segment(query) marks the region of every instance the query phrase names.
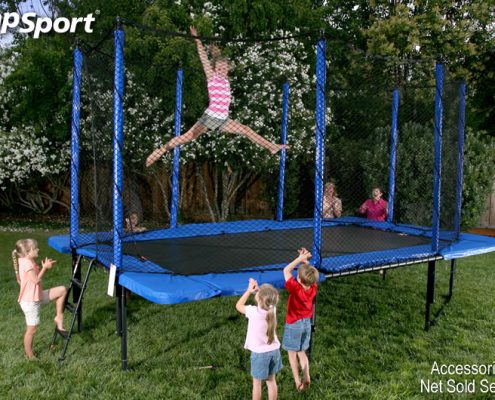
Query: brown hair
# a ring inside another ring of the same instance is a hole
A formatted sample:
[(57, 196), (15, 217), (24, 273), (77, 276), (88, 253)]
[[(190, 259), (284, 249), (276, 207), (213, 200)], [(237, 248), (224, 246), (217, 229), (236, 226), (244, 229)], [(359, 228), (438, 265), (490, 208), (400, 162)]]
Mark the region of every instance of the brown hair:
[(275, 339), (276, 327), (276, 306), (279, 300), (279, 296), (278, 292), (272, 285), (268, 284), (263, 284), (259, 289), (257, 298), (258, 306), (264, 310), (268, 311), (266, 319), (267, 321), (267, 330), (268, 344), (272, 344)]
[(213, 68), (216, 69), (219, 62), (225, 62), (228, 66), (230, 69), (230, 62), (228, 58), (221, 56), (222, 57), (215, 58), (211, 61), (213, 61)]
[(319, 278), (319, 273), (317, 269), (309, 264), (304, 264), (299, 267), (298, 272), (298, 276), (302, 284), (306, 286), (310, 286), (318, 282)]
[(18, 257), (24, 257), (28, 255), (30, 251), (38, 247), (37, 241), (34, 239), (21, 239), (16, 242), (16, 248), (12, 252), (12, 257), (13, 265), (16, 276), (20, 275), (19, 274), (19, 268)]

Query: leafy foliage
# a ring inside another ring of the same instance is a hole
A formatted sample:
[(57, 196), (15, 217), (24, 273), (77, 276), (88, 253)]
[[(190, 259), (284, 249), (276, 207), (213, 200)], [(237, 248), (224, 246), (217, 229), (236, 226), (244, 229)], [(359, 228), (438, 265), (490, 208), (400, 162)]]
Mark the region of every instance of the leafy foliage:
[[(51, 3), (55, 14), (69, 17), (98, 12), (92, 35), (78, 30), (77, 35), (89, 49), (111, 33), (116, 15), (157, 30), (187, 32), (189, 24), (195, 24), (204, 36), (228, 38), (255, 38), (313, 32), (311, 41), (304, 39), (244, 44), (220, 42), (223, 51), (233, 62), (232, 80), (235, 98), (232, 115), (271, 140), (278, 141), (280, 118), (280, 87), (284, 79), (291, 81), (290, 154), (295, 179), (288, 179), (288, 190), (298, 199), (301, 194), (311, 190), (310, 162), (312, 153), (314, 98), (314, 31), (324, 29), (330, 38), (328, 42), (329, 88), (336, 89), (350, 81), (364, 85), (375, 83), (430, 85), (434, 60), (441, 56), (454, 76), (466, 78), (469, 84), (467, 119), (476, 137), (482, 137), (480, 131), (486, 131), (485, 140), (476, 145), (468, 140), (466, 149), (470, 159), (480, 159), (489, 153), (493, 114), (493, 74), (489, 67), (493, 61), (494, 12), (487, 2), (437, 0), (429, 2), (344, 2), (340, 0), (287, 2), (281, 1), (203, 1), (198, 0), (120, 1), (78, 0), (69, 2), (57, 0)], [(183, 37), (172, 37), (126, 26), (126, 65), (133, 66), (126, 76), (126, 152), (130, 163), (140, 171), (145, 154), (171, 137), (176, 67), (181, 63), (184, 69), (184, 106), (182, 133), (195, 122), (205, 107), (207, 99), (205, 84), (193, 43)], [(47, 34), (38, 40), (16, 33), (12, 49), (2, 52), (0, 92), (0, 128), (7, 133), (25, 132), (56, 149), (68, 147), (70, 116), (72, 35)], [(335, 171), (345, 170), (338, 181), (350, 214), (357, 200), (365, 195), (371, 180), (364, 175), (358, 156), (373, 145), (372, 135), (353, 138), (348, 132), (373, 132), (374, 127), (365, 127), (365, 113), (371, 109), (364, 104), (353, 117), (329, 124), (327, 135), (332, 141), (327, 150), (329, 176), (335, 176)], [(240, 177), (255, 174), (268, 184), (276, 174), (276, 161), (243, 138), (215, 133), (201, 138), (183, 149), (182, 162), (209, 162), (220, 175), (235, 171)], [(100, 86), (96, 75), (91, 83), (104, 110), (111, 109), (110, 87)], [(464, 207), (476, 214), (482, 209), (483, 200), (466, 192)], [(466, 182), (479, 180), (483, 188), (485, 180), (466, 162)], [(307, 201), (290, 200), (292, 212), (307, 208)], [(2, 9), (15, 11), (19, 1), (2, 3)], [(356, 181), (358, 189), (351, 191), (346, 188), (348, 180)], [(112, 55), (112, 49), (103, 45), (96, 50)], [(66, 158), (60, 157), (56, 170), (62, 166), (68, 167)], [(385, 129), (387, 122), (381, 120), (375, 127)], [(476, 220), (475, 214), (466, 214), (470, 223)], [(88, 127), (88, 114), (83, 113), (83, 123)], [(100, 121), (106, 133), (112, 126)], [(373, 62), (362, 62), (365, 53)], [(386, 179), (380, 175), (375, 175), (374, 181)], [(235, 209), (236, 199), (233, 195), (231, 208)], [(398, 63), (399, 59), (418, 63)], [(1, 176), (9, 175), (7, 166)], [(333, 111), (329, 105), (329, 121)]]

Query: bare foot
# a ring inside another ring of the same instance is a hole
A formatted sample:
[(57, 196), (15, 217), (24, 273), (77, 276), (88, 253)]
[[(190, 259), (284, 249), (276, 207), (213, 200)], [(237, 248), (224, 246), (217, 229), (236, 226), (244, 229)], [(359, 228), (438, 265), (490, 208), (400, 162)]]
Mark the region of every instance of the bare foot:
[(311, 382), (308, 378), (307, 380), (304, 380), (303, 385), (303, 390), (305, 390), (309, 388), (311, 384)]
[(285, 144), (277, 144), (271, 151), (270, 149), (271, 154), (275, 154), (282, 150), (287, 150), (291, 147)]
[(63, 317), (57, 318), (59, 317), (55, 317), (54, 320), (55, 323), (58, 330), (61, 331), (65, 331), (64, 327), (63, 326)]
[(305, 389), (304, 384), (303, 382), (298, 382), (300, 383), (296, 383), (296, 389), (298, 392), (302, 392)]

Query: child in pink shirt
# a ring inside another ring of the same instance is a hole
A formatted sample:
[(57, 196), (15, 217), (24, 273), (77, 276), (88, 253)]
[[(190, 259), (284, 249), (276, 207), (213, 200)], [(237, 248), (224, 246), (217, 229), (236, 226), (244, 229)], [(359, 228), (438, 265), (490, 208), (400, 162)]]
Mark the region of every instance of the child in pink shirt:
[(35, 359), (32, 347), (34, 335), (40, 322), (40, 311), (41, 305), (56, 299), (56, 315), (54, 319), (57, 328), (61, 333), (65, 333), (63, 326), (63, 314), (65, 298), (67, 291), (66, 287), (60, 286), (46, 290), (42, 290), (41, 281), (47, 270), (52, 268), (56, 261), (46, 258), (42, 262), (42, 267), (41, 272), (35, 260), (38, 256), (39, 250), (36, 240), (32, 239), (25, 239), (16, 241), (16, 248), (12, 253), (12, 257), (17, 280), (20, 286), (20, 290), (18, 301), (25, 315), (27, 328), (24, 337), (24, 348), (27, 359)]
[[(262, 398), (262, 382), (266, 381), (269, 400), (275, 400), (278, 396), (278, 389), (275, 377), (282, 367), (280, 348), (280, 343), (276, 334), (276, 308), (279, 298), (278, 292), (272, 285), (264, 284), (258, 288), (258, 284), (256, 280), (250, 278), (248, 287), (236, 304), (236, 309), (248, 318), (248, 326), (245, 344), (245, 348), (251, 351), (251, 373), (253, 380), (252, 399), (257, 400)], [(255, 299), (258, 306), (248, 305), (245, 304), (250, 295), (256, 292)]]
[(244, 136), (254, 143), (268, 150), (271, 154), (275, 154), (280, 151), (288, 148), (288, 146), (271, 142), (260, 135), (248, 126), (243, 124), (236, 120), (229, 118), (229, 107), (232, 100), (230, 82), (228, 75), (230, 67), (228, 60), (221, 57), (220, 51), (215, 45), (210, 45), (210, 52), (213, 58), (210, 61), (205, 47), (199, 38), (196, 28), (191, 26), (190, 31), (195, 41), (198, 53), (207, 81), (207, 85), (209, 100), (209, 106), (197, 122), (185, 133), (168, 141), (166, 144), (155, 150), (149, 155), (146, 161), (146, 166), (149, 167), (168, 151), (178, 146), (191, 142), (209, 130), (219, 130), (228, 133), (236, 134)]
[(388, 202), (383, 199), (382, 200), (383, 192), (380, 187), (374, 187), (372, 190), (372, 198), (365, 201), (359, 208), (359, 212), (366, 215), (367, 219), (371, 220), (380, 221), (385, 221), (387, 217), (388, 213)]

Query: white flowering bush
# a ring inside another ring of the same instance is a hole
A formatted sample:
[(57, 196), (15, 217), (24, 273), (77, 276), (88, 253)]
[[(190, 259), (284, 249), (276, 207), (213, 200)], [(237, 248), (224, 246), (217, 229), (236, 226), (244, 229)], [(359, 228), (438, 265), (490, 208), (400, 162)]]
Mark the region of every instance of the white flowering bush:
[(25, 207), (37, 213), (44, 214), (48, 213), (56, 203), (67, 209), (68, 205), (63, 201), (64, 189), (67, 184), (67, 171), (69, 163), (70, 152), (68, 143), (61, 144), (50, 141), (47, 137), (38, 135), (34, 128), (30, 127), (14, 128), (7, 132), (1, 132), (0, 137), (0, 204), (6, 208)]
[(12, 128), (10, 132), (3, 132), (0, 136), (0, 187), (4, 190), (9, 183), (21, 183), (35, 176), (43, 177), (49, 175), (56, 175), (67, 169), (70, 153), (68, 143), (62, 145), (53, 143), (45, 136), (39, 136), (32, 127), (24, 127), (22, 128)]
[[(307, 52), (303, 44), (292, 38), (286, 40), (252, 43), (232, 43), (222, 52), (231, 54), (232, 69), (230, 73), (233, 98), (230, 117), (249, 127), (268, 140), (274, 143), (281, 143), (282, 99), (282, 84), (287, 80), (290, 86), (288, 131), (287, 136), (288, 158), (294, 161), (304, 158), (312, 157), (314, 150), (315, 121), (314, 104), (308, 102), (315, 85), (315, 78), (310, 68)], [(220, 132), (209, 132), (181, 148), (181, 162), (185, 164), (193, 162), (199, 164), (206, 162), (214, 165), (213, 174), (219, 174), (220, 178), (211, 176), (212, 185), (222, 185), (221, 188), (214, 187), (214, 192), (223, 198), (210, 198), (211, 209), (215, 209), (215, 204), (221, 204), (219, 215), (212, 219), (226, 219), (236, 199), (235, 194), (243, 182), (249, 181), (253, 174), (260, 176), (270, 176), (278, 171), (280, 157), (271, 155), (266, 149), (253, 143), (244, 136)], [(197, 93), (186, 93), (184, 97), (185, 107), (197, 97)], [(167, 165), (171, 165), (173, 153), (169, 151), (162, 160)], [(279, 31), (274, 33), (273, 37), (289, 36), (288, 32)], [(168, 135), (159, 142), (164, 143), (173, 136)], [(190, 127), (183, 126), (182, 134)]]
[[(125, 76), (124, 99), (124, 143), (123, 154), (125, 164), (134, 168), (141, 169), (150, 150), (160, 145), (165, 131), (170, 132), (173, 121), (173, 110), (164, 110), (161, 98), (148, 96), (143, 85), (137, 82), (132, 72), (126, 69)], [(83, 106), (81, 122), (81, 151), (86, 153), (92, 157), (93, 147), (96, 146), (98, 159), (109, 160), (113, 159), (113, 105), (114, 97), (113, 90), (108, 89), (99, 81), (93, 77), (88, 77), (91, 81), (90, 85), (83, 84), (81, 98)]]
[[(69, 207), (62, 199), (64, 192), (64, 187), (67, 183), (67, 173), (69, 166), (70, 150), (68, 141), (62, 142), (50, 139), (43, 127), (35, 127), (11, 120), (10, 111), (25, 88), (20, 86), (15, 90), (4, 85), (5, 79), (18, 68), (18, 52), (4, 50), (0, 56), (2, 61), (0, 66), (0, 204), (6, 208), (13, 208), (24, 207), (38, 213), (48, 213), (56, 203), (64, 207)], [(62, 118), (60, 114), (56, 118)]]

